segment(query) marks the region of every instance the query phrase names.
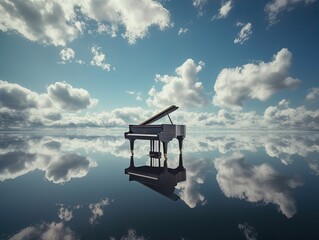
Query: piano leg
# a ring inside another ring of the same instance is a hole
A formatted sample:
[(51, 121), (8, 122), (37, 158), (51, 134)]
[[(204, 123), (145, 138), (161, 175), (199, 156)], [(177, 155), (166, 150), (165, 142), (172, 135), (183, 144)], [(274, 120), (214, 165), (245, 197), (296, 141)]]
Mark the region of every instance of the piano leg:
[(133, 167), (134, 167), (134, 159), (133, 154), (130, 159), (130, 168)]
[(167, 159), (167, 148), (168, 142), (162, 142), (163, 144), (164, 157), (164, 161), (168, 160)]
[(183, 164), (183, 157), (181, 153), (179, 156), (179, 164), (178, 169), (184, 169)]
[(180, 154), (182, 154), (183, 142), (184, 137), (180, 136), (181, 137), (177, 137), (177, 138), (179, 142), (179, 146)]
[(167, 160), (164, 160), (164, 167), (163, 171), (168, 171), (167, 166)]
[(135, 155), (134, 154), (134, 139), (130, 139), (130, 144), (131, 156)]

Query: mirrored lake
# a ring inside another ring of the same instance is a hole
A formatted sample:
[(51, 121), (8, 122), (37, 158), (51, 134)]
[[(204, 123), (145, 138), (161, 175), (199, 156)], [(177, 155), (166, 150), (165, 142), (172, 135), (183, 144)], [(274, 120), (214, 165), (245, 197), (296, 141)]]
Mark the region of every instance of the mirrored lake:
[[(168, 159), (166, 169), (163, 162), (151, 163), (148, 155), (149, 143), (141, 141), (135, 143), (134, 159), (131, 159), (129, 143), (123, 136), (123, 132), (107, 132), (103, 133), (68, 131), (55, 132), (51, 131), (25, 132), (1, 132), (0, 159), (0, 239), (186, 239), (319, 239), (319, 132), (295, 132), (291, 133), (277, 132), (188, 132), (184, 141), (183, 154), (179, 155), (178, 142), (175, 138), (168, 146)], [(142, 181), (143, 172), (148, 172), (148, 180)]]

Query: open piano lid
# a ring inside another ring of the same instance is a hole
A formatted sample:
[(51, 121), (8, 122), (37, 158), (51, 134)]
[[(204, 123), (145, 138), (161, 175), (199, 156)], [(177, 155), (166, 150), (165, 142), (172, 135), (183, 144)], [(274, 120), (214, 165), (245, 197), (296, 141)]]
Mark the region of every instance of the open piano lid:
[(171, 120), (168, 114), (169, 114), (174, 111), (178, 109), (178, 107), (174, 105), (171, 106), (155, 115), (145, 121), (139, 124), (141, 125), (145, 125), (150, 124), (160, 119), (166, 115), (169, 117), (170, 121), (171, 121)]

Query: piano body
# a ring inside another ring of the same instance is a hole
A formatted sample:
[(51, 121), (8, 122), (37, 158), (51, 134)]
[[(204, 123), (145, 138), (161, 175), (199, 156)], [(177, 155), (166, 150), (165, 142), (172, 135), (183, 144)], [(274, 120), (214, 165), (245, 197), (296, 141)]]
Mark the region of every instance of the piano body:
[[(149, 155), (151, 159), (155, 158), (160, 159), (161, 157), (161, 142), (163, 146), (164, 158), (167, 161), (167, 148), (168, 142), (175, 138), (177, 138), (179, 142), (179, 146), (180, 154), (182, 154), (183, 139), (185, 138), (186, 132), (186, 125), (174, 125), (168, 115), (179, 108), (173, 105), (155, 115), (138, 125), (129, 125), (129, 131), (124, 134), (125, 138), (130, 140), (130, 148), (132, 157), (134, 154), (134, 142), (136, 139), (145, 140), (150, 140), (150, 150)], [(152, 125), (152, 123), (160, 119), (167, 115), (171, 123), (171, 124)]]

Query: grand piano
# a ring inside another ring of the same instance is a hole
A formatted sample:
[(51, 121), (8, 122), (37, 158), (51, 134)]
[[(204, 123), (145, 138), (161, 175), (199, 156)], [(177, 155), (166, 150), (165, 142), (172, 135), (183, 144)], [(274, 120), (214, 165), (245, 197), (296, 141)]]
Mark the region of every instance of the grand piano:
[[(150, 150), (149, 155), (152, 163), (153, 159), (161, 159), (161, 142), (163, 146), (164, 158), (165, 162), (167, 159), (167, 150), (168, 142), (175, 138), (178, 138), (180, 154), (182, 154), (183, 139), (185, 138), (186, 130), (186, 125), (174, 125), (169, 115), (169, 114), (178, 109), (178, 107), (174, 105), (171, 106), (155, 115), (143, 122), (138, 125), (129, 125), (129, 131), (124, 134), (125, 138), (130, 140), (130, 144), (131, 156), (135, 155), (134, 154), (134, 141), (137, 139), (150, 141)], [(167, 115), (171, 124), (151, 125), (156, 121)]]

